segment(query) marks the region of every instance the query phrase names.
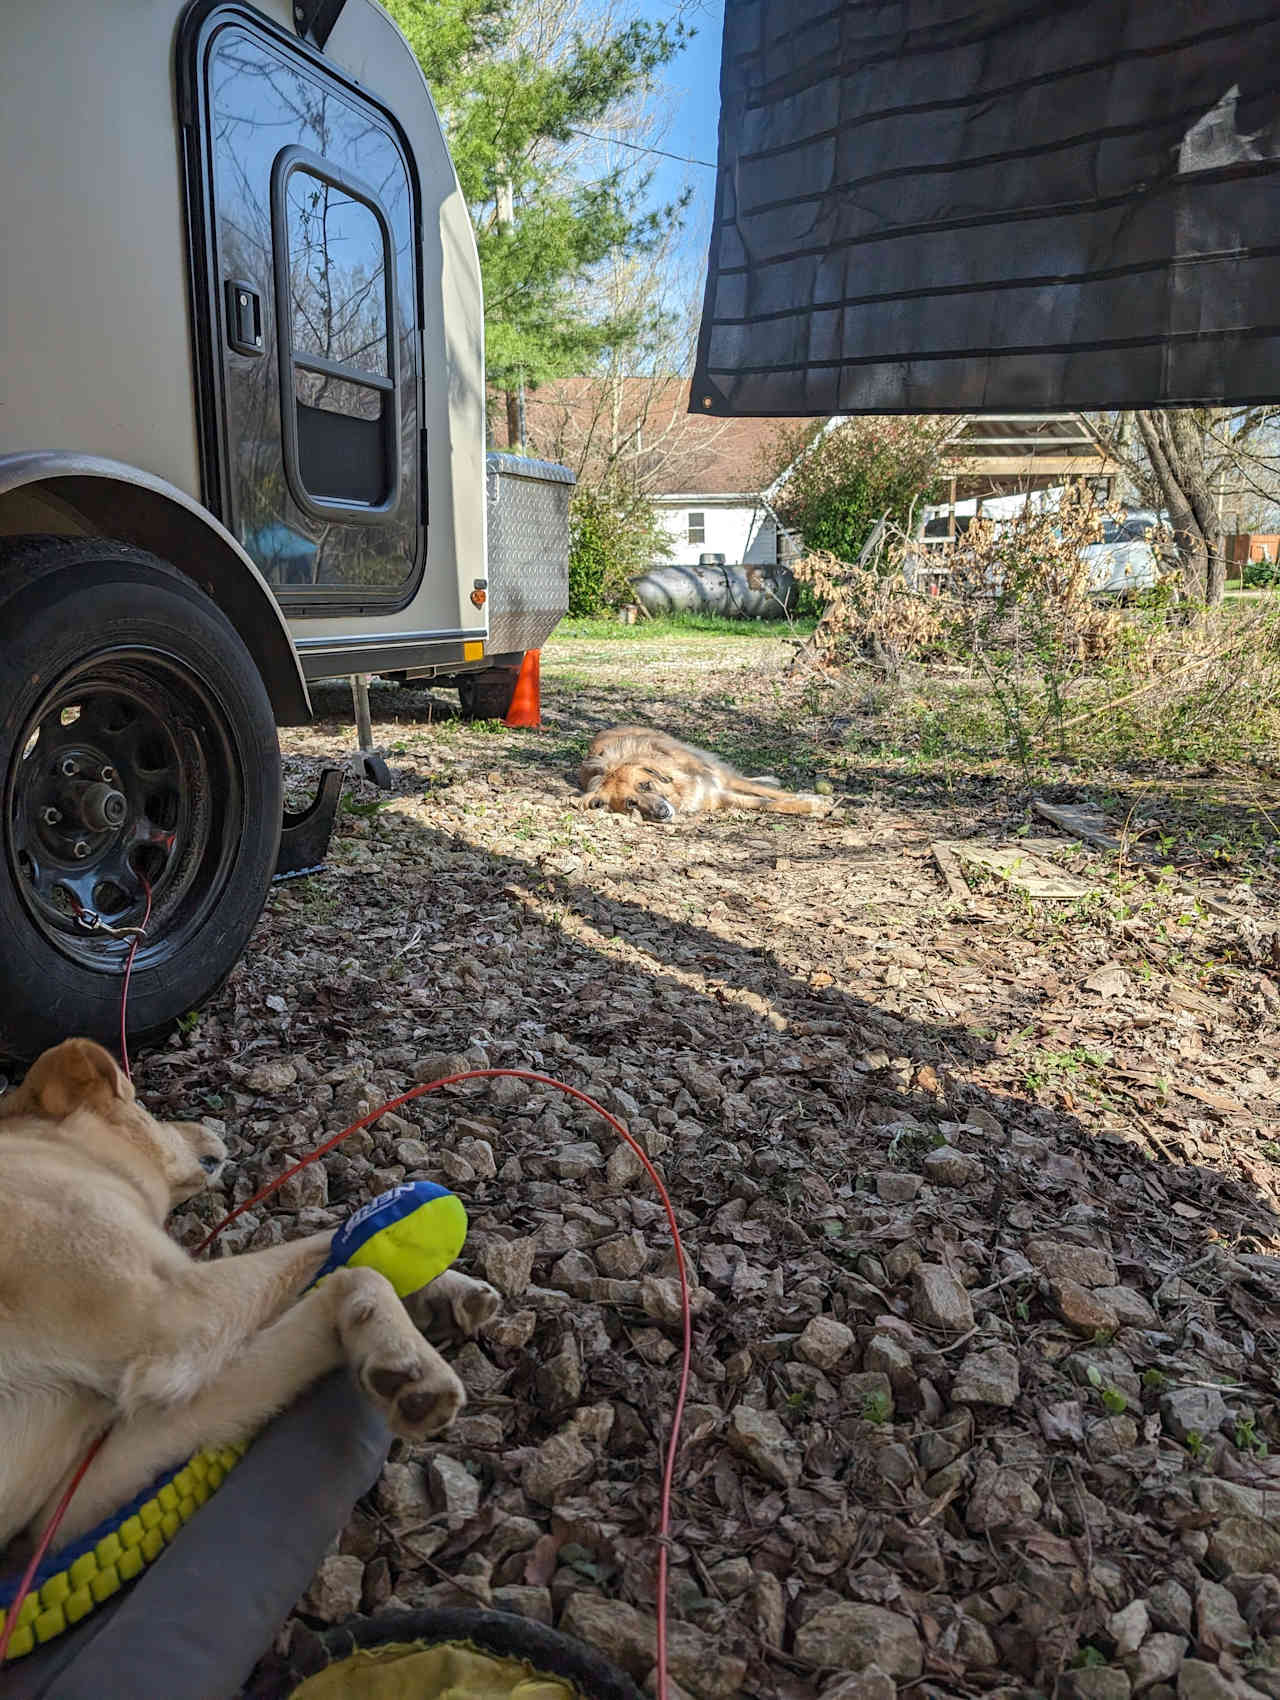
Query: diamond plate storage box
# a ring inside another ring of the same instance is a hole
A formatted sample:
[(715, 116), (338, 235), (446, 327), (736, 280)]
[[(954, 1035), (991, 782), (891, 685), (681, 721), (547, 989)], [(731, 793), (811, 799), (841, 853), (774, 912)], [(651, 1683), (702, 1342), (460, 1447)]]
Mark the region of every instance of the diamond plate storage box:
[(569, 501), (575, 479), (570, 469), (557, 464), (495, 452), (487, 455), (489, 658), (540, 648), (568, 609)]

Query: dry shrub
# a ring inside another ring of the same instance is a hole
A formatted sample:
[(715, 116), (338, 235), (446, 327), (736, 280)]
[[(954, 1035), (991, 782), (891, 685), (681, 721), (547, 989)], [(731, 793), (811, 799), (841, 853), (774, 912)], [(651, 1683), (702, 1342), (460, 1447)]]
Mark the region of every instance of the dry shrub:
[(801, 656), (827, 670), (861, 661), (871, 663), (893, 679), (897, 677), (905, 660), (924, 656), (941, 648), (948, 624), (938, 600), (911, 590), (895, 561), (893, 571), (884, 573), (852, 565), (825, 551), (813, 551), (791, 565), (795, 576), (812, 590), (823, 611), (817, 627), (803, 647)]

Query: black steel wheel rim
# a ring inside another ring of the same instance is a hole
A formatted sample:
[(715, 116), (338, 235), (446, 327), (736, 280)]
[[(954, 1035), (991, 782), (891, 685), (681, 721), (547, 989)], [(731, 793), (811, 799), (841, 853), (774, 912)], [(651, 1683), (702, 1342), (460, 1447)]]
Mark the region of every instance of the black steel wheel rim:
[(240, 837), (245, 782), (226, 710), (189, 661), (160, 649), (114, 646), (98, 650), (64, 674), (42, 697), (19, 734), (4, 797), (10, 874), (23, 906), (40, 935), (76, 964), (102, 972), (122, 973), (134, 933), (152, 908), (134, 960), (138, 972), (177, 957), (205, 922), (224, 890)]

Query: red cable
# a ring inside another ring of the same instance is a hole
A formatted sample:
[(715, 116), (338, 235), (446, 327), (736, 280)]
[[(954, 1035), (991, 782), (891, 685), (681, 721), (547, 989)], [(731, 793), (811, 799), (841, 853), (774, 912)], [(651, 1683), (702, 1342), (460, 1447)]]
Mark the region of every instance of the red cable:
[[(663, 1181), (646, 1153), (621, 1122), (589, 1095), (564, 1082), (533, 1071), (500, 1068), (471, 1070), (421, 1084), (385, 1103), (330, 1138), (227, 1214), (196, 1247), (192, 1256), (202, 1254), (232, 1221), (276, 1191), (286, 1180), (327, 1153), (349, 1135), (370, 1125), (385, 1113), (430, 1092), (473, 1079), (514, 1078), (552, 1087), (583, 1103), (602, 1117), (640, 1160), (660, 1196), (671, 1231), (680, 1285), (683, 1340), (681, 1373), (665, 1456), (661, 1489), (656, 1582), (657, 1700), (668, 1700), (667, 1654), (668, 1562), (670, 1535), (670, 1508), (681, 1425), (691, 1371), (691, 1309), (685, 1257), (674, 1210)], [(0, 1665), (4, 1659), (10, 1634), (37, 1568), (50, 1544), (74, 1492), (105, 1437), (103, 1433), (86, 1456), (58, 1506), (7, 1615), (5, 1629), (0, 1642)]]
[(0, 1632), (0, 1665), (4, 1664), (12, 1634), (17, 1625), (19, 1613), (30, 1591), (35, 1575), (47, 1553), (58, 1528), (76, 1490), (112, 1429), (108, 1428), (102, 1431), (93, 1442), (80, 1463), (58, 1504), (23, 1575)]
[(145, 875), (139, 873), (146, 895), (146, 906), (141, 926), (132, 939), (126, 960), (120, 1010), (120, 1050), (125, 1076), (132, 1082), (132, 1076), (127, 1043), (126, 1016), (129, 988), (134, 959), (142, 936), (150, 919), (152, 904), (152, 888)]

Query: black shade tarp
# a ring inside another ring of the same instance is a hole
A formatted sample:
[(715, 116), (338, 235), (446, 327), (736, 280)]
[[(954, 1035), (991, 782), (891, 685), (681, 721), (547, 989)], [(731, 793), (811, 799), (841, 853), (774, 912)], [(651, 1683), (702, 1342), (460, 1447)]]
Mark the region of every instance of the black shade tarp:
[(1054, 409), (1230, 403), (1280, 399), (1280, 0), (746, 0), (725, 0), (718, 180), (708, 279), (690, 409), (711, 414), (777, 415)]

